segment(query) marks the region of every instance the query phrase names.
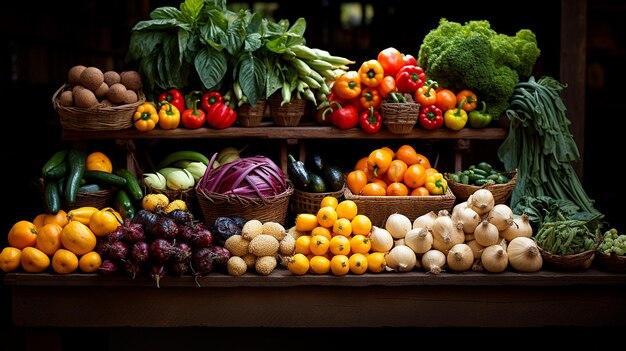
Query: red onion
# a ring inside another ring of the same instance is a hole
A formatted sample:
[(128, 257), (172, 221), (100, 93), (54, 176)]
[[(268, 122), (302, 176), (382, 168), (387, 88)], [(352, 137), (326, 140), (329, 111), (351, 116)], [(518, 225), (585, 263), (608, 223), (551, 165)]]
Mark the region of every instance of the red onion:
[(283, 193), (287, 188), (287, 184), (285, 175), (280, 167), (270, 159), (264, 156), (244, 157), (220, 166), (215, 169), (211, 168), (218, 154), (214, 154), (209, 163), (207, 170), (197, 186), (199, 190), (209, 193), (216, 193), (226, 195), (235, 195), (255, 199), (263, 199)]

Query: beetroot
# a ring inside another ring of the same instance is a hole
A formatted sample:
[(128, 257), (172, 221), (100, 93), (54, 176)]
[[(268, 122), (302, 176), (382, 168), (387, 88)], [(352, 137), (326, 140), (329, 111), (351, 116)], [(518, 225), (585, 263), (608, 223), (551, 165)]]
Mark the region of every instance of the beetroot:
[(203, 247), (208, 247), (213, 241), (213, 236), (208, 226), (201, 223), (194, 223), (180, 226), (179, 239), (192, 243), (194, 248)]
[(150, 235), (155, 238), (159, 238), (171, 241), (175, 240), (179, 232), (179, 226), (175, 223), (173, 219), (163, 216), (158, 218), (154, 224), (150, 227), (149, 232)]
[(116, 260), (122, 260), (126, 259), (129, 255), (130, 251), (130, 245), (123, 241), (117, 241), (117, 242), (106, 244), (109, 258)]
[(133, 223), (128, 220), (126, 220), (123, 227), (124, 238), (127, 242), (132, 243), (144, 241), (147, 239), (145, 232), (142, 225), (137, 223)]
[(179, 263), (189, 262), (192, 254), (192, 248), (188, 243), (180, 241), (174, 244), (171, 255), (171, 261)]
[(98, 253), (101, 257), (106, 256), (108, 256), (108, 250), (107, 246), (108, 242), (107, 243), (107, 238), (106, 236), (104, 237), (97, 237), (96, 245), (94, 249), (94, 251)]
[(211, 252), (214, 256), (214, 260), (216, 264), (223, 268), (226, 267), (228, 261), (231, 255), (229, 250), (221, 246), (216, 245), (212, 245), (208, 247)]
[(157, 287), (160, 287), (160, 280), (167, 275), (165, 266), (162, 264), (154, 263), (150, 265), (150, 274), (149, 272), (150, 277), (156, 281), (157, 285)]
[(155, 263), (164, 263), (170, 258), (173, 251), (173, 246), (170, 242), (166, 240), (161, 238), (157, 238), (150, 244), (149, 249), (149, 254), (152, 259)]
[(203, 248), (198, 248), (193, 251), (191, 263), (191, 268), (195, 276), (203, 276), (208, 274), (213, 271), (215, 255), (208, 247), (201, 247)]
[(113, 261), (108, 259), (104, 259), (99, 269), (102, 274), (105, 275), (111, 275), (119, 271), (120, 267), (121, 266), (117, 263)]
[(142, 273), (144, 269), (144, 267), (143, 263), (139, 263), (131, 259), (129, 260), (124, 260), (123, 262), (124, 270), (133, 280), (134, 278)]
[(132, 222), (138, 224), (142, 225), (142, 226), (144, 230), (145, 231), (151, 227), (156, 221), (158, 219), (158, 215), (152, 212), (148, 211), (144, 209), (139, 209), (136, 213), (132, 220)]
[(113, 243), (121, 240), (124, 239), (124, 230), (123, 226), (118, 226), (116, 230), (106, 235), (106, 239), (108, 243)]
[(178, 225), (182, 225), (186, 224), (191, 223), (194, 221), (194, 217), (192, 213), (188, 211), (177, 209), (174, 210), (166, 214), (166, 216), (174, 220)]
[(169, 275), (176, 276), (181, 276), (186, 273), (189, 269), (190, 267), (190, 263), (189, 259), (184, 262), (169, 262), (167, 265), (167, 272)]
[(148, 261), (149, 257), (149, 246), (146, 242), (140, 241), (142, 242), (137, 242), (132, 245), (131, 250), (131, 259), (138, 263), (144, 263)]

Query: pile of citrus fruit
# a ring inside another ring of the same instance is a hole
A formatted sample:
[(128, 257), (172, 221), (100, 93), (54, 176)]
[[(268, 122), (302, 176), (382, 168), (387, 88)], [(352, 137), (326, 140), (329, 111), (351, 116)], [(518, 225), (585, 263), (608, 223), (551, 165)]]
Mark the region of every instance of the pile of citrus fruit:
[(326, 196), (321, 201), (319, 210), (316, 214), (308, 213), (301, 213), (296, 216), (295, 230), (301, 234), (296, 239), (295, 253), (289, 258), (288, 268), (293, 274), (300, 275), (309, 273), (314, 274), (332, 274), (340, 276), (350, 273), (355, 274), (362, 274), (366, 272), (377, 273), (385, 270), (385, 263), (384, 252), (371, 252), (371, 244), (368, 236), (372, 228), (372, 222), (367, 216), (358, 213), (357, 204), (351, 200), (343, 200), (339, 202), (337, 198), (332, 196)]

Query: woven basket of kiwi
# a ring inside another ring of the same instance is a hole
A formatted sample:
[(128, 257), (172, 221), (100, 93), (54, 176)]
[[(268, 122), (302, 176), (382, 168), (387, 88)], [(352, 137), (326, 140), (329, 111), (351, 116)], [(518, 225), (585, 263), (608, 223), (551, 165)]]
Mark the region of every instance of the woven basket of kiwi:
[(145, 97), (141, 90), (141, 78), (137, 71), (126, 71), (119, 73), (112, 71), (102, 72), (98, 67), (87, 67), (80, 64), (71, 68), (68, 73), (68, 81), (55, 92), (52, 98), (52, 103), (60, 118), (60, 123), (64, 129), (88, 131), (121, 130), (133, 127), (133, 115), (139, 105), (145, 102)]

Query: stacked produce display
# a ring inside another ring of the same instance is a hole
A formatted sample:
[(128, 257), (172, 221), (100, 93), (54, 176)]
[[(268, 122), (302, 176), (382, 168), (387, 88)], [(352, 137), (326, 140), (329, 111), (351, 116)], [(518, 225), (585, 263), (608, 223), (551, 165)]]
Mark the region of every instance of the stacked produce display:
[[(560, 93), (565, 86), (551, 77), (532, 78), (532, 68), (540, 53), (533, 32), (524, 28), (511, 37), (493, 31), (487, 21), (470, 21), (464, 24), (444, 20), (425, 37), (415, 58), (390, 46), (379, 51), (375, 58), (360, 63), (305, 44), (306, 20), (272, 22), (250, 11), (231, 12), (221, 3), (186, 0), (179, 9), (168, 7), (154, 9), (149, 20), (140, 22), (133, 28), (128, 58), (138, 71), (108, 72), (78, 64), (69, 71), (65, 89), (57, 96), (60, 107), (92, 109), (135, 104), (126, 119), (129, 128), (145, 134), (158, 130), (205, 129), (210, 131), (255, 126), (243, 124), (237, 115), (241, 108), (274, 98), (280, 106), (295, 105), (294, 100), (306, 100), (313, 123), (298, 125), (304, 129), (312, 124), (329, 126), (329, 134), (360, 127), (365, 137), (386, 130), (398, 134), (446, 129), (453, 134), (465, 128), (480, 129), (494, 126), (497, 120), (507, 118), (510, 123), (509, 135), (497, 152), (503, 169), (484, 161), (456, 171), (432, 162), (408, 141), (395, 149), (387, 146), (364, 150), (348, 170), (329, 163), (313, 146), (302, 160), (288, 153), (282, 169), (273, 155), (258, 155), (256, 151), (226, 147), (211, 155), (200, 150), (182, 149), (154, 156), (154, 169), (133, 170), (129, 164), (118, 168), (104, 152), (77, 147), (55, 152), (42, 167), (41, 181), (44, 210), (36, 219), (16, 222), (8, 235), (8, 245), (0, 254), (0, 268), (5, 272), (112, 275), (125, 273), (131, 279), (154, 279), (157, 286), (168, 277), (202, 277), (214, 274), (271, 276), (277, 269), (292, 275), (435, 274), (534, 272), (544, 269), (588, 269), (597, 255), (623, 261), (626, 241), (595, 208), (570, 165), (581, 157), (568, 129), (568, 121)], [(311, 211), (289, 204), (295, 188), (301, 198), (316, 199)], [(467, 197), (455, 197), (451, 184), (467, 191)], [(510, 185), (501, 193), (492, 193), (490, 185)]]

